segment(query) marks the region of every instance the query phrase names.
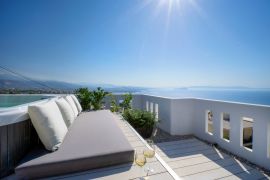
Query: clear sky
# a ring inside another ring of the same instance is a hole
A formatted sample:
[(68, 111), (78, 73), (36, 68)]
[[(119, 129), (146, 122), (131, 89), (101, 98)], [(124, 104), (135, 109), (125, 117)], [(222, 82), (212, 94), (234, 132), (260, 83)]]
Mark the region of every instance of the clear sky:
[(31, 1), (25, 0), (0, 0), (0, 64), (32, 78), (73, 82), (106, 83), (120, 85), (163, 87), (204, 86), (233, 86), (270, 87), (270, 0), (264, 0), (64, 0), (35, 0)]

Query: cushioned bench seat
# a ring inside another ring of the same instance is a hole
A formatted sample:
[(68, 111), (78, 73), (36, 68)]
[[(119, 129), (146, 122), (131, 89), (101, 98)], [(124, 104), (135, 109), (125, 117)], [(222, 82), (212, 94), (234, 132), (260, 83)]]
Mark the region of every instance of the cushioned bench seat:
[(60, 175), (65, 174), (109, 166), (133, 161), (134, 155), (134, 150), (129, 143), (121, 130), (116, 123), (115, 118), (110, 112), (105, 110), (103, 111), (89, 112), (80, 114), (70, 128), (65, 138), (58, 151), (49, 153), (50, 152), (44, 150), (40, 152), (35, 151), (29, 154), (15, 170), (17, 175), (24, 178), (36, 178)]

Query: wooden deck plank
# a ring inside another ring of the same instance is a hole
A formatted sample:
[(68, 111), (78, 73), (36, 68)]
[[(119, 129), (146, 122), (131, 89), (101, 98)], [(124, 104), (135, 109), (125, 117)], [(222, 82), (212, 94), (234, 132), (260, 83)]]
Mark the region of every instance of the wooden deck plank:
[(157, 151), (165, 162), (178, 174), (181, 179), (217, 179), (221, 178), (228, 179), (254, 179), (269, 178), (266, 175), (239, 161), (226, 154), (221, 152), (217, 149), (203, 142), (201, 142), (197, 139), (193, 138), (194, 139), (183, 140), (171, 142), (157, 144)]
[[(108, 179), (112, 180), (127, 179), (133, 179), (141, 177), (146, 176), (146, 173), (143, 168), (136, 165), (132, 166), (131, 164), (130, 166), (125, 166), (120, 168), (102, 169), (98, 170), (100, 171), (93, 171), (95, 172), (87, 171), (82, 173), (69, 175), (64, 176), (60, 177), (51, 178), (51, 180), (54, 179), (65, 179), (69, 180), (82, 179), (101, 179), (103, 180)], [(150, 172), (149, 175), (160, 174), (158, 173), (166, 172), (166, 169), (158, 162), (151, 162), (153, 163), (148, 163), (147, 167), (148, 166), (154, 169), (153, 173)]]
[(170, 151), (165, 151), (165, 152), (161, 150), (158, 150), (158, 153), (160, 153), (160, 156), (166, 156), (170, 158), (176, 158), (176, 157), (192, 155), (200, 153), (201, 151), (205, 151), (213, 149), (212, 148), (212, 147), (205, 145), (203, 146), (199, 146), (191, 148), (181, 149), (177, 149)]
[(205, 163), (215, 161), (213, 162), (227, 158), (229, 158), (229, 156), (224, 154), (224, 155), (225, 156), (221, 157), (217, 154), (212, 154), (208, 156), (199, 156), (192, 158), (186, 159), (175, 161), (168, 162), (169, 166), (172, 168), (178, 168), (182, 167), (191, 166), (193, 165)]
[(175, 154), (176, 152), (182, 154), (180, 153), (191, 152), (198, 151), (198, 150), (200, 151), (202, 149), (206, 149), (211, 148), (211, 147), (205, 144), (201, 144), (201, 145), (194, 146), (190, 146), (185, 148), (172, 148), (162, 149), (158, 147), (158, 151), (164, 152), (167, 153)]
[(217, 154), (213, 149), (208, 149), (210, 150), (206, 150), (196, 153), (191, 154), (189, 153), (183, 154), (182, 153), (180, 157), (172, 157), (174, 158), (170, 157), (164, 156), (161, 158), (168, 163), (170, 162), (184, 160), (184, 159), (188, 159), (197, 157), (208, 156), (212, 155)]
[(132, 133), (126, 133), (125, 136), (128, 137), (136, 137), (136, 135)]
[[(81, 176), (86, 174), (99, 173), (107, 171), (114, 171), (118, 169), (128, 169), (126, 168), (130, 169), (133, 166), (138, 166), (134, 163), (136, 162), (132, 162), (130, 163), (126, 163), (124, 164), (111, 166), (97, 169), (90, 170), (82, 172), (75, 173), (64, 175), (59, 176), (51, 178), (48, 178), (48, 180), (51, 179), (63, 179), (67, 178), (71, 176)], [(147, 163), (154, 163), (159, 161), (154, 157), (155, 158), (147, 159)], [(158, 173), (157, 171), (156, 173)]]
[[(132, 140), (134, 141), (129, 141), (130, 144), (135, 146), (142, 143), (140, 140)], [(143, 145), (144, 145), (144, 144), (143, 143)]]
[(127, 137), (128, 141), (131, 142), (135, 141), (139, 141), (141, 140), (137, 137), (131, 136), (133, 137)]
[[(184, 179), (205, 179), (209, 180), (213, 179), (217, 179), (228, 176), (236, 174), (241, 172), (248, 171), (252, 169), (251, 167), (247, 166), (244, 168), (243, 168), (237, 164), (233, 164), (235, 165), (228, 166), (225, 168), (220, 168), (209, 171), (204, 171), (206, 172), (199, 173), (184, 177)], [(246, 167), (246, 170), (245, 169)]]
[(122, 132), (126, 134), (133, 133), (132, 130), (128, 129), (122, 129)]
[(132, 142), (130, 143), (132, 147), (136, 149), (138, 147), (144, 147), (145, 145), (140, 141), (135, 141), (137, 142)]
[[(148, 176), (150, 180), (154, 179), (155, 180), (173, 180), (172, 176), (168, 173), (166, 172), (164, 173), (156, 174), (149, 176)], [(139, 178), (135, 178), (137, 179), (133, 179), (136, 180), (142, 180)]]
[(242, 179), (249, 180), (253, 180), (266, 179), (264, 178), (268, 179), (269, 177), (261, 172), (255, 169), (253, 169), (247, 172), (242, 172), (238, 174), (233, 175), (222, 178), (220, 179), (223, 180), (238, 180)]
[(236, 164), (235, 160), (231, 158), (226, 159), (215, 162), (213, 162), (211, 161), (206, 163), (196, 164), (195, 165), (178, 168), (175, 168), (174, 170), (178, 175), (182, 177), (191, 175), (200, 173), (220, 168), (222, 168)]
[(183, 140), (171, 141), (159, 143), (157, 143), (157, 146), (161, 146), (160, 147), (164, 146), (168, 146), (178, 144), (185, 144), (189, 143), (200, 142), (200, 141), (194, 138), (190, 138), (190, 139)]
[(166, 146), (160, 146), (156, 145), (158, 146), (160, 150), (164, 151), (168, 150), (181, 149), (189, 148), (194, 147), (206, 145), (205, 143), (201, 142), (195, 142), (197, 141), (185, 144), (174, 144)]

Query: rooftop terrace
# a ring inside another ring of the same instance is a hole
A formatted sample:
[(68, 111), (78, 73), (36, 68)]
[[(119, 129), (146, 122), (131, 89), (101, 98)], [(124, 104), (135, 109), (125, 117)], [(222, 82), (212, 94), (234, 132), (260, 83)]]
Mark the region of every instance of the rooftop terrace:
[[(154, 171), (149, 173), (150, 179), (270, 179), (259, 167), (269, 170), (269, 151), (270, 133), (269, 129), (270, 107), (226, 102), (192, 99), (171, 99), (167, 98), (143, 95), (134, 95), (132, 104), (133, 108), (144, 109), (148, 111), (155, 112), (160, 120), (160, 132), (155, 140), (157, 149), (155, 157), (147, 160), (146, 166), (151, 167)], [(140, 167), (134, 163), (129, 163), (75, 173), (49, 178), (50, 179), (137, 179), (141, 177), (146, 176), (146, 172)], [(124, 120), (119, 115), (115, 114), (114, 115), (118, 125), (133, 148), (137, 150), (145, 149), (149, 147), (144, 139)], [(251, 129), (252, 141), (248, 143), (244, 141), (247, 132)], [(222, 136), (225, 134), (224, 127), (229, 128), (229, 138)], [(14, 179), (19, 178), (14, 175), (6, 177), (8, 179)], [(209, 112), (212, 112), (211, 119), (209, 123)], [(118, 100), (121, 100), (121, 96), (117, 95)], [(13, 129), (10, 125), (7, 129)], [(1, 139), (1, 150), (3, 144)], [(241, 159), (248, 160), (247, 163)], [(250, 122), (253, 124), (244, 125)], [(3, 140), (3, 130), (1, 136)], [(225, 118), (225, 125), (223, 124)], [(249, 122), (242, 122), (245, 120)]]
[[(156, 143), (157, 149), (156, 156), (148, 160), (146, 165), (152, 168), (154, 171), (149, 173), (150, 179), (225, 179), (269, 179), (269, 176), (258, 170), (237, 159), (202, 141), (201, 141), (194, 137), (184, 137), (186, 138), (176, 137), (182, 140), (176, 140), (167, 136), (166, 140), (163, 138), (161, 143)], [(119, 179), (138, 179), (146, 176), (146, 172), (140, 167), (134, 163), (130, 164), (125, 164), (92, 170), (83, 172), (48, 178), (49, 179), (64, 179), (68, 180), (75, 179)], [(125, 121), (124, 121), (119, 116), (117, 123), (134, 149), (140, 150), (148, 148), (145, 140)], [(12, 175), (6, 179), (17, 179), (16, 175)]]

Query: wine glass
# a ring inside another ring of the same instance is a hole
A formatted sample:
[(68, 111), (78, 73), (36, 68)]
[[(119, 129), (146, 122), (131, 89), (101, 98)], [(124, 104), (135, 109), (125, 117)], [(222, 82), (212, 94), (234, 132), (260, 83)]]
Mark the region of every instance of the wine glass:
[(146, 158), (153, 158), (155, 155), (155, 146), (153, 141), (152, 140), (148, 140), (145, 142), (147, 142), (150, 148), (144, 149), (143, 153)]
[(146, 161), (146, 159), (144, 155), (143, 154), (138, 152), (138, 150), (136, 150), (135, 153), (135, 162), (138, 166), (143, 167), (145, 165)]
[[(137, 150), (135, 150), (135, 162), (138, 166), (143, 167), (144, 166), (146, 162), (146, 158), (142, 152), (141, 153)], [(145, 180), (145, 178), (141, 177), (138, 179)]]
[[(146, 158), (153, 158), (155, 155), (155, 146), (153, 141), (151, 140), (147, 140), (146, 142), (148, 143), (149, 147), (150, 148), (144, 149), (143, 153)], [(149, 174), (149, 172), (154, 172), (154, 170), (149, 166), (143, 169), (146, 171), (146, 178)]]

